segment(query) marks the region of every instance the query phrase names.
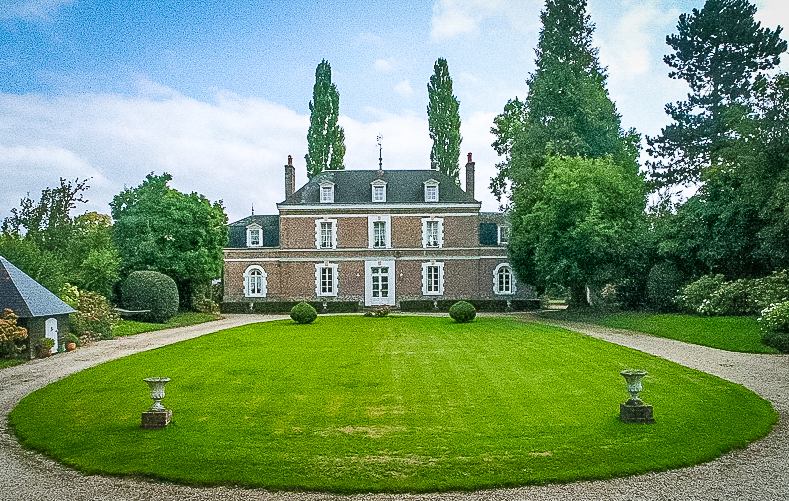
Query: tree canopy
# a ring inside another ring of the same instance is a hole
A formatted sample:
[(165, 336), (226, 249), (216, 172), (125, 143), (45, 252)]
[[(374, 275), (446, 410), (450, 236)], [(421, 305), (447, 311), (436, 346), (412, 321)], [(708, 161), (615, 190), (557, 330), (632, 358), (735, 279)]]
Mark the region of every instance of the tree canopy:
[(780, 55), (787, 50), (787, 43), (780, 38), (781, 26), (774, 31), (761, 26), (754, 18), (757, 8), (746, 0), (707, 0), (701, 10), (693, 9), (691, 14), (680, 14), (676, 34), (666, 36), (666, 43), (675, 51), (664, 57), (664, 62), (673, 69), (669, 73), (670, 78), (686, 80), (690, 88), (687, 100), (667, 104), (665, 110), (674, 122), (663, 128), (659, 136), (647, 138), (649, 154), (658, 160), (649, 163), (652, 179), (660, 186), (699, 182), (703, 168), (720, 162), (725, 147), (735, 136), (730, 108), (734, 105), (747, 105), (752, 93), (753, 85), (760, 72), (774, 68), (780, 61)]
[(338, 125), (339, 111), (339, 94), (335, 85), (331, 80), (331, 67), (325, 59), (316, 68), (316, 78), (313, 90), (313, 99), (309, 104), (310, 114), (310, 126), (308, 130), (308, 152), (305, 156), (308, 177), (312, 178), (324, 170), (343, 170), (345, 167), (343, 163), (345, 151), (344, 136), (344, 129)]
[(196, 193), (185, 194), (171, 188), (166, 184), (173, 179), (168, 173), (156, 177), (152, 172), (140, 186), (126, 190), (115, 196), (110, 204), (115, 225), (114, 238), (122, 259), (122, 269), (124, 276), (136, 270), (154, 270), (169, 276), (178, 284), (182, 305), (190, 306), (191, 297), (200, 287), (221, 276), (223, 261), (222, 249), (227, 243), (227, 218), (221, 201), (212, 203), (205, 197)]
[(430, 78), (428, 85), (429, 103), (427, 107), (429, 133), (433, 143), (430, 156), (431, 168), (455, 178), (459, 179), (459, 163), (461, 138), (460, 131), (459, 100), (453, 95), (453, 83), (450, 75), (447, 61), (443, 58), (439, 58), (434, 65), (434, 73)]

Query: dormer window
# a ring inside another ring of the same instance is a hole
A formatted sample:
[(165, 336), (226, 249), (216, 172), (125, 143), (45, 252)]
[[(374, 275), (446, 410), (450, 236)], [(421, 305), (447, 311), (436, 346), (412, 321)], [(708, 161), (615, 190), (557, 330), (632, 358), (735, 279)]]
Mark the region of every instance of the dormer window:
[(320, 183), (320, 203), (334, 203), (334, 184), (328, 181)]
[(424, 182), (425, 202), (439, 202), (439, 193), (438, 188), (439, 182), (433, 179)]
[(263, 245), (263, 236), (262, 227), (255, 223), (247, 226), (247, 247), (259, 247)]
[(372, 187), (372, 201), (380, 203), (381, 202), (386, 202), (386, 182), (381, 180), (376, 180), (371, 183)]

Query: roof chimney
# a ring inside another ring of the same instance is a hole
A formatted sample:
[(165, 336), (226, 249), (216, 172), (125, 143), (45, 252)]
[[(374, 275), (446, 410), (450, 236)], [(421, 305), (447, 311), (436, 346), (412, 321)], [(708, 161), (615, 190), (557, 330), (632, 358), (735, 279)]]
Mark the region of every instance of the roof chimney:
[(285, 166), (285, 198), (287, 201), (295, 191), (295, 168), (292, 162), (292, 156), (288, 154), (288, 162)]
[(465, 167), (466, 179), (465, 191), (470, 198), (474, 199), (475, 181), (475, 164), (472, 160), (472, 153), (468, 153), (467, 158), (467, 163)]

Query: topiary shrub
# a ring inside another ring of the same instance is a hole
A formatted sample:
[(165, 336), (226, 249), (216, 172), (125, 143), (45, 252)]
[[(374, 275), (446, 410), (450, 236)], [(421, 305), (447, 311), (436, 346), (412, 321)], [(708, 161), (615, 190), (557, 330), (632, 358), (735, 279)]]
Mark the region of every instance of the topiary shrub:
[(317, 317), (317, 312), (315, 308), (306, 302), (300, 302), (291, 309), (290, 316), (297, 324), (311, 324)]
[(683, 284), (683, 276), (674, 263), (666, 261), (652, 266), (647, 279), (647, 296), (650, 306), (659, 311), (672, 311), (676, 309), (674, 300)]
[(476, 316), (476, 308), (468, 302), (464, 301), (458, 301), (449, 309), (449, 314), (452, 319), (459, 323), (469, 323), (473, 321)]
[(128, 276), (121, 286), (122, 303), (126, 309), (134, 311), (151, 310), (138, 316), (141, 321), (159, 323), (165, 323), (178, 313), (179, 299), (178, 289), (174, 280), (166, 275), (155, 271), (135, 271)]

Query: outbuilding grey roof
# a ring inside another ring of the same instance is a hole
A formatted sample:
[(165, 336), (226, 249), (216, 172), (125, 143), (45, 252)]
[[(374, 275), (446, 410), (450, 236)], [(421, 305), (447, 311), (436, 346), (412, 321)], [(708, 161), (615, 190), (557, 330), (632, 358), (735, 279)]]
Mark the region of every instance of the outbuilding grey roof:
[(371, 183), (377, 179), (386, 182), (386, 203), (426, 203), (424, 199), (424, 182), (432, 179), (439, 182), (439, 203), (474, 203), (475, 199), (460, 188), (455, 178), (433, 170), (333, 170), (323, 172), (313, 178), (279, 205), (311, 205), (320, 204), (320, 183), (327, 181), (334, 184), (334, 204), (361, 204), (372, 203), (372, 194)]
[(247, 237), (246, 230), (249, 225), (256, 224), (262, 228), (263, 236), (262, 247), (278, 247), (280, 238), (279, 215), (252, 215), (230, 224), (229, 227), (229, 240), (228, 247), (233, 248), (243, 248), (247, 246)]
[(0, 309), (10, 308), (19, 318), (39, 317), (73, 313), (76, 311), (48, 290), (0, 255)]

